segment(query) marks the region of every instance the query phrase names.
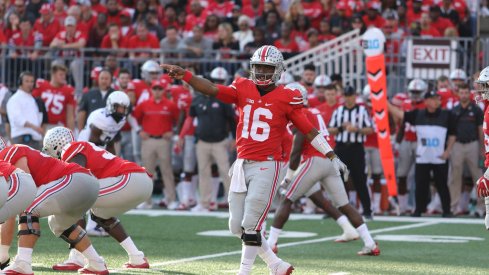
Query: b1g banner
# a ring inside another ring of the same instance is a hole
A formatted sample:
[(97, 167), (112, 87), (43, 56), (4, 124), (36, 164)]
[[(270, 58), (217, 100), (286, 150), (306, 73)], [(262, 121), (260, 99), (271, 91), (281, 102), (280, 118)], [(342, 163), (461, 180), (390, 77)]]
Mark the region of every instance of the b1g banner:
[(390, 136), (390, 131), (388, 115), (387, 96), (387, 87), (385, 69), (385, 59), (383, 51), (385, 41), (385, 37), (381, 30), (377, 28), (369, 28), (364, 34), (362, 38), (362, 44), (366, 57), (366, 66), (368, 82), (370, 86), (371, 92), (370, 96), (372, 104), (373, 117), (377, 126), (377, 136), (379, 148), (385, 179), (387, 184), (389, 196), (397, 196), (397, 186), (395, 173), (394, 160)]

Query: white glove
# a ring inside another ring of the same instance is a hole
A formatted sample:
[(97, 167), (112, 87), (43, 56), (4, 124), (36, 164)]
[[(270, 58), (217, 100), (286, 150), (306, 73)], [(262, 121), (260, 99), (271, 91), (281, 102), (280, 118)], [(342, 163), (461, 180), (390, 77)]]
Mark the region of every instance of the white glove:
[(346, 165), (336, 156), (331, 160), (333, 163), (333, 165), (340, 175), (341, 173), (342, 175), (344, 183), (345, 182), (348, 180), (349, 176), (349, 171)]

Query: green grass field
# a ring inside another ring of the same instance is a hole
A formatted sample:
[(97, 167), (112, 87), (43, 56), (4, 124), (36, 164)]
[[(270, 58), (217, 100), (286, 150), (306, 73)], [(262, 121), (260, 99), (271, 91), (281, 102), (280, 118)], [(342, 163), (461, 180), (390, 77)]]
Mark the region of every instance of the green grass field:
[[(337, 244), (332, 241), (341, 231), (332, 219), (322, 219), (320, 215), (300, 216), (294, 215), (286, 226), (285, 231), (310, 232), (309, 236), (297, 238), (280, 238), (279, 256), (296, 267), (294, 274), (467, 274), (489, 274), (489, 243), (487, 239), (489, 232), (484, 229), (482, 220), (464, 219), (444, 219), (378, 218), (368, 224), (373, 236), (377, 239), (381, 249), (381, 255), (377, 257), (360, 257), (355, 254), (362, 246), (361, 240), (348, 243)], [(213, 213), (208, 216), (192, 216), (188, 213), (169, 212), (157, 210), (148, 211), (140, 210), (120, 218), (122, 222), (140, 249), (144, 251), (152, 266), (152, 270), (126, 270), (120, 267), (127, 259), (124, 251), (112, 238), (92, 238), (95, 247), (106, 260), (112, 274), (236, 274), (239, 267), (241, 243), (236, 237), (201, 236), (197, 233), (212, 230), (228, 231), (226, 213)], [(33, 257), (35, 274), (65, 274), (52, 271), (51, 266), (68, 255), (67, 244), (53, 236), (44, 219), (42, 225), (43, 235), (35, 249)], [(252, 274), (269, 274), (265, 265), (258, 257)], [(17, 251), (12, 246), (11, 257)]]

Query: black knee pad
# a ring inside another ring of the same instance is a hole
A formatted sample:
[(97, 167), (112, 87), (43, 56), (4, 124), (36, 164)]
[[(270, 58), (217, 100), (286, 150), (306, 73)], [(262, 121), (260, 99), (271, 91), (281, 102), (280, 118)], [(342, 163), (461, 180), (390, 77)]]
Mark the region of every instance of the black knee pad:
[(89, 212), (91, 213), (91, 217), (93, 220), (94, 221), (107, 232), (109, 232), (121, 222), (116, 218), (112, 217), (108, 219), (104, 219), (96, 216), (92, 213), (94, 212)]
[(70, 239), (69, 237), (71, 234), (78, 226), (76, 223), (69, 228), (64, 231), (60, 236), (61, 240), (62, 239), (70, 245), (69, 248), (71, 249), (75, 247), (83, 238), (86, 234), (86, 231), (82, 229), (79, 234), (75, 239)]
[(248, 234), (243, 232), (243, 233), (241, 237), (242, 240), (245, 245), (254, 246), (261, 246), (262, 242), (261, 234), (258, 230), (255, 234)]
[(26, 215), (24, 216), (19, 217), (19, 225), (22, 224), (27, 224), (27, 229), (25, 230), (19, 230), (18, 232), (18, 236), (23, 235), (34, 235), (41, 236), (41, 231), (37, 229), (34, 229), (33, 224), (34, 223), (38, 223), (39, 225), (39, 217), (35, 216), (34, 216), (30, 213), (26, 213)]

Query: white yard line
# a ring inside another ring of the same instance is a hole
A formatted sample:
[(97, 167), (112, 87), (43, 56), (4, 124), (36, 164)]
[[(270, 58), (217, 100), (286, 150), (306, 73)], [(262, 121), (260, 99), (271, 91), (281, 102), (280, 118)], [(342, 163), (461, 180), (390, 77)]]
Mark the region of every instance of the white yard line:
[[(404, 216), (403, 217), (391, 216), (374, 216), (374, 221), (391, 222), (418, 222), (433, 221), (438, 223), (455, 224), (483, 224), (483, 219), (467, 218), (451, 218), (429, 217), (416, 218)], [(160, 209), (152, 209), (148, 210), (132, 210), (127, 213), (129, 215), (143, 215), (152, 217), (161, 216), (177, 216), (200, 217), (205, 217), (228, 218), (229, 216), (227, 212), (219, 212), (197, 213), (186, 211), (172, 211)], [(291, 214), (289, 220), (322, 220), (324, 215), (318, 214)], [(268, 217), (273, 219), (274, 213), (270, 213)]]
[[(151, 264), (152, 267), (159, 267), (190, 262), (215, 258), (223, 257), (233, 255), (238, 255), (241, 253), (241, 250), (226, 252), (199, 256), (179, 259), (175, 260)], [(438, 222), (434, 221), (428, 221), (424, 222), (415, 224), (398, 226), (383, 228), (382, 229), (370, 230), (371, 234), (403, 230), (422, 227), (438, 224)], [(309, 244), (317, 243), (334, 240), (340, 236), (332, 236), (316, 239), (308, 240), (293, 242), (278, 245), (279, 248)]]

